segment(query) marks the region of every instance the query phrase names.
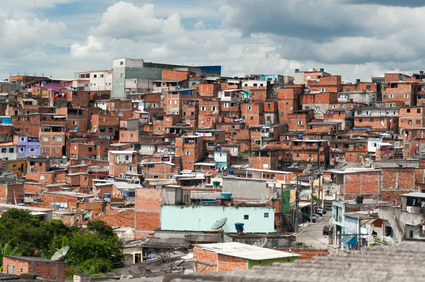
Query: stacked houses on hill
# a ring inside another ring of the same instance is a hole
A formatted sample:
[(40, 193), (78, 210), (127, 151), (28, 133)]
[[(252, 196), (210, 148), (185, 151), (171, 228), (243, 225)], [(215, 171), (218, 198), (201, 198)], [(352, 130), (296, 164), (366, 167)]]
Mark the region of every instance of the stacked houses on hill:
[(132, 239), (152, 236), (157, 232), (189, 232), (210, 231), (216, 221), (226, 217), (225, 232), (238, 234), (237, 223), (244, 223), (244, 233), (293, 232), (298, 222), (309, 219), (313, 197), (318, 205), (330, 205), (332, 201), (355, 201), (360, 204), (363, 200), (389, 203), (396, 206), (403, 202), (404, 194), (424, 191), (425, 185), (423, 154), (425, 150), (425, 75), (422, 71), (414, 74), (388, 73), (369, 82), (344, 82), (341, 76), (328, 73), (323, 69), (295, 70), (295, 76), (273, 75), (250, 75), (242, 77), (222, 77), (220, 66), (190, 66), (150, 63), (141, 59), (124, 58), (114, 60), (112, 70), (77, 72), (72, 80), (58, 80), (45, 77), (11, 76), (4, 89), (16, 89), (0, 94), (0, 203), (52, 209), (54, 218), (60, 218), (70, 226), (113, 214), (114, 224), (125, 222), (121, 229), (123, 238)]

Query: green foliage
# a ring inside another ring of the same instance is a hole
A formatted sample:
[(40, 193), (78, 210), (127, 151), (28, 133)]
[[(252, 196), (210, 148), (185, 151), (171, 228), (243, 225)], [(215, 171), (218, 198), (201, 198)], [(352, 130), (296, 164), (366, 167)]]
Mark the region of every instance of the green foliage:
[(295, 242), (295, 245), (298, 247), (304, 246), (306, 244), (303, 242)]
[(47, 223), (43, 222), (37, 217), (32, 215), (27, 211), (12, 209), (2, 215), (0, 219), (0, 256), (7, 254), (13, 255), (36, 256), (40, 256), (46, 258), (50, 258), (56, 251), (65, 246), (70, 246), (70, 249), (63, 259), (66, 265), (66, 276), (71, 278), (72, 274), (83, 272), (92, 274), (108, 272), (114, 268), (123, 267), (124, 256), (122, 252), (123, 244), (113, 232), (112, 227), (107, 225), (102, 221), (89, 222), (86, 229), (74, 226), (70, 227), (66, 226), (61, 220), (52, 220)]
[(252, 155), (252, 151), (250, 150), (246, 150), (239, 152), (243, 155), (251, 156)]
[(382, 239), (379, 237), (374, 237), (374, 239), (375, 243), (383, 245), (387, 245), (389, 244), (388, 241), (384, 240), (386, 239)]
[(107, 238), (115, 235), (114, 234), (112, 227), (106, 224), (104, 221), (100, 220), (95, 220), (97, 221), (92, 221), (88, 222), (87, 226), (87, 230), (96, 232), (97, 235), (102, 238)]

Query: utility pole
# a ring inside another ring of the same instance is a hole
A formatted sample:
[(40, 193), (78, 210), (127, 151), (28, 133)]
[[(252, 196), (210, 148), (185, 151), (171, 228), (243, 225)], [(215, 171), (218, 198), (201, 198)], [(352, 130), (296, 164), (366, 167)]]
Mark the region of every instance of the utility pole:
[(281, 183), (281, 187), (280, 204), (280, 218), (281, 232), (283, 232), (283, 220), (284, 216), (283, 209), (283, 183)]
[(298, 212), (299, 204), (299, 184), (300, 176), (301, 175), (297, 174), (296, 191), (296, 198), (295, 215), (295, 219), (294, 221), (295, 223), (294, 230), (296, 234), (298, 231), (298, 224), (299, 216)]
[(310, 196), (311, 200), (310, 217), (310, 221), (312, 224), (313, 220), (313, 193), (314, 188), (313, 187), (314, 175), (315, 174), (311, 173), (309, 178), (310, 182)]

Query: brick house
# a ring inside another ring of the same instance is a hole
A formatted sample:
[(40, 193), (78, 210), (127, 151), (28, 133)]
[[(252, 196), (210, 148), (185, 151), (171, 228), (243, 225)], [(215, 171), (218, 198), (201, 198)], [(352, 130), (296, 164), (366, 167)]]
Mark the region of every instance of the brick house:
[(288, 114), (287, 116), (288, 130), (291, 131), (306, 131), (306, 124), (310, 122), (313, 117), (314, 110), (300, 110), (298, 111), (292, 111), (294, 112)]
[(415, 101), (415, 86), (416, 82), (409, 76), (399, 73), (385, 73), (385, 82), (383, 86), (382, 93), (382, 102), (387, 103), (402, 102), (406, 106), (413, 106)]
[(236, 269), (250, 269), (254, 266), (266, 266), (275, 263), (290, 263), (298, 259), (298, 254), (289, 253), (236, 242), (232, 242), (228, 243), (202, 244), (196, 245), (193, 250), (193, 260), (195, 261), (193, 266), (194, 272), (200, 272), (204, 273), (215, 272), (224, 272)]
[(301, 109), (300, 98), (304, 90), (303, 88), (284, 88), (278, 90), (278, 120), (280, 123), (285, 122), (287, 122), (288, 114), (291, 113), (296, 110), (300, 110)]
[(3, 258), (3, 273), (16, 274), (22, 274), (27, 273), (36, 274), (39, 278), (51, 280), (61, 281), (65, 281), (65, 264), (62, 262), (52, 260), (39, 257), (10, 256), (5, 255)]
[(109, 151), (108, 157), (109, 167), (109, 175), (114, 176), (119, 176), (121, 172), (122, 173), (126, 173), (130, 172), (135, 173), (137, 172), (137, 152), (135, 151), (119, 151), (113, 150), (115, 151)]
[(180, 156), (182, 160), (182, 169), (194, 170), (194, 164), (203, 158), (203, 139), (204, 137), (192, 135), (187, 136), (182, 136), (181, 138), (177, 138), (175, 143), (176, 151), (176, 156)]
[(378, 199), (381, 194), (382, 172), (380, 169), (358, 168), (350, 168), (349, 170), (341, 171), (337, 170), (329, 171), (331, 179), (333, 184), (333, 189), (339, 190), (339, 195), (345, 200), (350, 200), (360, 196), (365, 198)]

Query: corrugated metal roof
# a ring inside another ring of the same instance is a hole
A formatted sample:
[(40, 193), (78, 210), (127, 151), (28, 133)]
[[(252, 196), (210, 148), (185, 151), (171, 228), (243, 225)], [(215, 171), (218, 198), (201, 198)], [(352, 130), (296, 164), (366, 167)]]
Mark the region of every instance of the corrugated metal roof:
[(298, 256), (300, 255), (296, 254), (280, 251), (249, 245), (236, 242), (232, 242), (228, 243), (202, 244), (196, 245), (205, 250), (220, 254), (236, 257), (252, 260), (263, 260), (283, 258)]

